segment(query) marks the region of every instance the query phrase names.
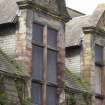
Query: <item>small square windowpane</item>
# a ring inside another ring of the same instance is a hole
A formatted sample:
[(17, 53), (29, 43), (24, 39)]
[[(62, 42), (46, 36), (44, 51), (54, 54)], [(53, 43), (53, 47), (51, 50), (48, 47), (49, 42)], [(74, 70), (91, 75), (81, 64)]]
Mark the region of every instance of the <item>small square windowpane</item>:
[(33, 36), (32, 40), (36, 43), (38, 44), (42, 44), (43, 40), (43, 26), (35, 23), (33, 25), (33, 30), (32, 34)]
[(42, 86), (39, 84), (32, 82), (32, 100), (35, 105), (41, 105), (41, 98), (42, 90)]
[(53, 48), (57, 48), (57, 31), (53, 29), (49, 28), (48, 29), (48, 46), (52, 47)]
[(33, 79), (42, 80), (42, 79), (43, 75), (42, 77), (43, 73), (43, 48), (35, 46), (33, 46), (32, 51), (32, 77)]
[(57, 89), (55, 87), (47, 86), (47, 105), (57, 105), (57, 99), (58, 101), (57, 94)]
[(48, 82), (53, 83), (57, 84), (56, 83), (57, 69), (57, 52), (50, 50), (48, 50)]
[(100, 64), (104, 63), (103, 62), (103, 47), (98, 45), (95, 45), (95, 63)]

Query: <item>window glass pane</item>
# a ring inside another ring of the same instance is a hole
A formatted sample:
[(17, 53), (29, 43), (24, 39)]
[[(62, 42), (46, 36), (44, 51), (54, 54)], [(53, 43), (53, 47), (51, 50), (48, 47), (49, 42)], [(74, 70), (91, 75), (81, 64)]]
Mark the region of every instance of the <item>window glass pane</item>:
[(41, 89), (42, 89), (40, 84), (34, 83), (32, 83), (32, 101), (33, 101), (35, 105), (41, 105), (41, 92), (42, 94)]
[(95, 77), (96, 85), (95, 92), (99, 94), (101, 94), (101, 74), (102, 68), (97, 66), (96, 67), (95, 75), (96, 73)]
[(43, 48), (35, 46), (33, 46), (32, 53), (32, 79), (42, 80), (43, 68)]
[(102, 64), (103, 62), (103, 47), (98, 45), (95, 45), (95, 59), (96, 63), (98, 63)]
[(57, 95), (56, 92), (57, 94), (56, 89), (55, 87), (48, 86), (47, 89), (47, 105), (57, 105)]
[(33, 31), (32, 35), (33, 33), (33, 38), (31, 39), (33, 39), (35, 43), (41, 44), (43, 41), (43, 26), (38, 24), (33, 24)]
[(53, 29), (49, 28), (48, 29), (48, 46), (50, 46), (54, 48), (58, 47), (57, 46), (57, 31)]
[(57, 71), (56, 72), (57, 68), (57, 52), (49, 50), (48, 51), (48, 82), (55, 83), (56, 83), (56, 79)]

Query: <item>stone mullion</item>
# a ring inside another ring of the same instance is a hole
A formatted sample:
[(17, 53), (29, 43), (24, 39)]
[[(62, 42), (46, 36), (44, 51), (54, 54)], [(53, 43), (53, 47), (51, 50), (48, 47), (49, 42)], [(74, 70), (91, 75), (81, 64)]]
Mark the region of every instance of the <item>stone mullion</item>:
[(47, 97), (46, 93), (47, 95), (46, 89), (47, 91), (47, 71), (48, 73), (47, 67), (48, 63), (47, 65), (47, 26), (44, 27), (43, 38), (43, 42), (44, 46), (43, 53), (43, 67), (44, 65), (43, 72), (44, 70), (43, 75), (43, 80), (44, 82), (42, 88), (42, 105), (46, 105), (46, 97), (47, 99), (46, 95)]

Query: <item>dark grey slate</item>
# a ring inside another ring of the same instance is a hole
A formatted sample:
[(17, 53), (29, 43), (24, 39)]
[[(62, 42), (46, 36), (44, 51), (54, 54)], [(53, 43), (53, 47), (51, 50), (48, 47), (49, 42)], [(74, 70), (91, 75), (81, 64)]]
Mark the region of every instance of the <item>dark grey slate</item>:
[(66, 32), (65, 35), (66, 33), (65, 38), (66, 43), (65, 41), (65, 47), (75, 46), (80, 45), (81, 40), (83, 36), (82, 26), (83, 27), (87, 27), (91, 25), (90, 22), (90, 16), (85, 16), (87, 15), (84, 16), (76, 17), (69, 21), (66, 25)]
[(16, 16), (16, 14), (17, 14), (19, 9), (16, 3), (16, 2), (20, 0), (0, 0), (0, 24), (9, 23), (13, 22)]
[(97, 27), (101, 29), (103, 29), (104, 25), (103, 22), (104, 24), (103, 20), (104, 22), (103, 18), (104, 20), (104, 15), (105, 11), (104, 4), (103, 5), (99, 5), (92, 14), (93, 15), (88, 16), (90, 15), (87, 16), (87, 15), (76, 17), (69, 21), (66, 25), (66, 34), (65, 38), (66, 40), (65, 47), (76, 46), (80, 45), (81, 39), (82, 39), (84, 34), (83, 35), (83, 31), (82, 28), (85, 27)]

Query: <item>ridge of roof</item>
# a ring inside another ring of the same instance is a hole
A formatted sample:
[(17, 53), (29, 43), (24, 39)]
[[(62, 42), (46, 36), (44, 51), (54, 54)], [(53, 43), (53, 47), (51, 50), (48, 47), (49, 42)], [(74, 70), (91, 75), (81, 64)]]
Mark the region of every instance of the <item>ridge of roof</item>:
[(66, 7), (69, 14), (72, 18), (84, 15), (87, 15), (79, 11), (69, 7)]

